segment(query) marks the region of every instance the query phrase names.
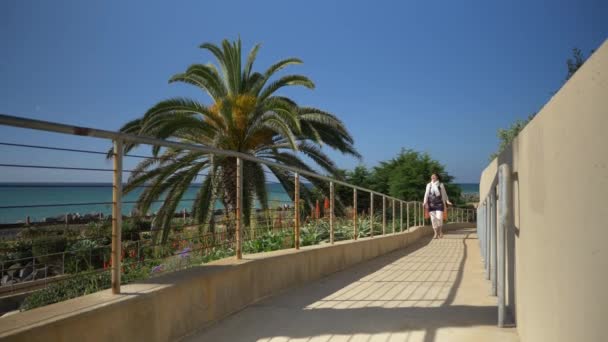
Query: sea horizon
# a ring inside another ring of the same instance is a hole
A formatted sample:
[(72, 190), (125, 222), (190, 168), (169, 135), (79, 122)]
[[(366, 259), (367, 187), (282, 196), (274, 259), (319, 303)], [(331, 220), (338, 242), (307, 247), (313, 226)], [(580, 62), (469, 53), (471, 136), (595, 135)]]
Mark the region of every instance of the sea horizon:
[[(89, 214), (99, 214), (110, 215), (112, 208), (112, 183), (108, 182), (0, 182), (0, 224), (7, 224), (24, 222), (29, 215), (31, 222), (41, 222), (48, 218), (55, 218), (70, 213), (77, 213), (83, 216)], [(280, 183), (268, 182), (267, 187), (269, 195), (269, 203), (272, 208), (291, 203), (291, 200)], [(192, 183), (175, 211), (190, 210), (196, 196), (197, 188), (202, 183)], [(140, 187), (123, 196), (123, 214), (128, 215), (133, 211), (135, 202), (145, 187)], [(460, 187), (463, 194), (472, 194), (479, 193), (479, 183), (454, 183)], [(149, 215), (160, 209), (160, 201), (152, 204)], [(217, 200), (215, 209), (222, 209), (221, 203)]]

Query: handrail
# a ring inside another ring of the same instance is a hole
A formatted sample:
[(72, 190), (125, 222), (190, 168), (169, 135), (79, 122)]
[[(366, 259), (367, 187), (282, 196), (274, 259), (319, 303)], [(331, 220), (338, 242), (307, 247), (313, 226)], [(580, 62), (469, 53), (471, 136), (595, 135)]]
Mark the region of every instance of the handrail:
[(491, 295), (497, 296), (498, 306), (497, 325), (502, 328), (508, 324), (506, 298), (506, 270), (507, 264), (506, 255), (507, 243), (506, 239), (513, 202), (512, 195), (512, 183), (511, 170), (508, 164), (499, 165), (489, 188), (489, 192), (480, 200), (477, 210), (477, 229), (478, 237), (487, 280), (491, 280)]
[(77, 136), (87, 136), (112, 140), (120, 140), (128, 142), (190, 150), (238, 158), (288, 170), (300, 174), (341, 185), (387, 198), (402, 201), (401, 199), (394, 197), (363, 187), (355, 185), (330, 177), (317, 174), (313, 172), (259, 158), (246, 153), (229, 150), (220, 149), (213, 147), (202, 145), (196, 145), (158, 139), (144, 136), (104, 130), (86, 127), (63, 124), (53, 122), (0, 114), (0, 125), (52, 132)]
[[(163, 140), (150, 137), (53, 122), (0, 114), (0, 125), (78, 136), (91, 137), (110, 140), (113, 145), (113, 151), (114, 167), (103, 171), (114, 171), (113, 183), (112, 220), (112, 287), (114, 293), (120, 293), (121, 233), (122, 204), (127, 202), (122, 202), (122, 172), (127, 171), (122, 169), (123, 155), (124, 143), (142, 144), (187, 150), (236, 158), (237, 171), (242, 167), (242, 161), (245, 160), (293, 172), (295, 185), (299, 187), (299, 177), (303, 176), (328, 182), (330, 190), (330, 209), (329, 213), (330, 227), (330, 242), (334, 241), (333, 225), (334, 217), (334, 185), (339, 185), (351, 188), (356, 197), (357, 190), (369, 193), (372, 200), (377, 195), (382, 201), (381, 215), (382, 233), (387, 235), (387, 207), (392, 205), (392, 232), (396, 233), (396, 203), (400, 205), (400, 230), (403, 230), (403, 204), (406, 204), (407, 228), (410, 228), (410, 204), (413, 204), (413, 213), (414, 225), (424, 225), (425, 221), (421, 201), (407, 201), (327, 176), (321, 175), (314, 172), (256, 157), (245, 153), (202, 145), (196, 145), (167, 140)], [(237, 200), (236, 213), (236, 255), (239, 259), (242, 254), (242, 206), (243, 176), (239, 170), (236, 179)], [(469, 222), (472, 218), (470, 209), (454, 207), (451, 214), (453, 222), (458, 223)], [(370, 204), (370, 236), (373, 237), (374, 229), (373, 200)], [(299, 248), (299, 239), (295, 239), (295, 249)], [(18, 167), (29, 167), (26, 165), (11, 165)], [(387, 206), (386, 199), (393, 203)], [(297, 232), (299, 222), (294, 225)], [(358, 230), (354, 221), (354, 232)], [(77, 169), (75, 168), (60, 167), (64, 169)], [(70, 149), (64, 149), (72, 151), (81, 151)], [(299, 205), (294, 207), (298, 211)], [(356, 221), (356, 214), (352, 217)]]

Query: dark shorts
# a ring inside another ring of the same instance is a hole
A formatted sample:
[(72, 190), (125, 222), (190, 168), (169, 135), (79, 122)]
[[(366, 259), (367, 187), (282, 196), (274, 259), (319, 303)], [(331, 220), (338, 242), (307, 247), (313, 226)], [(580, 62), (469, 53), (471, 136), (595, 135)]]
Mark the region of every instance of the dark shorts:
[(441, 204), (435, 204), (437, 205), (429, 204), (429, 211), (444, 211), (444, 207), (442, 202)]

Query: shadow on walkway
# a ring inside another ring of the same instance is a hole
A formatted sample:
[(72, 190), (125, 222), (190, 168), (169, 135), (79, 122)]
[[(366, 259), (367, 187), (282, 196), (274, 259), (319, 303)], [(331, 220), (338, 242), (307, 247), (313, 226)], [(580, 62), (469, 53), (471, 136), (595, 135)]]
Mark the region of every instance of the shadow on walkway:
[[(476, 338), (477, 330), (471, 327), (479, 327), (483, 330), (496, 329), (497, 313), (495, 302), (484, 293), (479, 293), (479, 285), (486, 285), (481, 272), (475, 273), (476, 269), (482, 269), (478, 263), (467, 264), (468, 248), (477, 244), (473, 228), (449, 232), (444, 239), (436, 240), (426, 239), (405, 249), (369, 261), (311, 283), (257, 303), (224, 320), (207, 330), (190, 337), (185, 341), (369, 341), (438, 341), (446, 334), (464, 340)], [(468, 278), (479, 276), (479, 281), (473, 279), (467, 284)], [(512, 342), (517, 339), (504, 339)]]

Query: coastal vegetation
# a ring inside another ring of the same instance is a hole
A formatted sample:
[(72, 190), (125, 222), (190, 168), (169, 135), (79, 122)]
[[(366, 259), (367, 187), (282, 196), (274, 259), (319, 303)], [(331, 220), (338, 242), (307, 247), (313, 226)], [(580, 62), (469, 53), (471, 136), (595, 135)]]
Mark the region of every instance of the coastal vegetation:
[[(39, 264), (43, 258), (49, 258), (43, 266), (58, 269), (65, 268), (65, 275), (57, 271), (58, 279), (50, 279), (50, 285), (27, 296), (20, 306), (20, 311), (28, 310), (110, 288), (110, 237), (109, 224), (104, 224), (91, 224), (89, 237), (85, 239), (79, 238), (69, 233), (56, 231), (54, 235), (38, 235), (35, 243), (41, 245), (45, 242), (49, 242), (53, 249), (46, 249), (42, 255), (36, 254), (32, 255)], [(208, 235), (201, 236), (178, 220), (174, 220), (172, 229), (166, 246), (152, 243), (148, 232), (138, 230), (131, 219), (126, 219), (125, 227), (133, 227), (123, 241), (122, 282), (126, 284), (178, 270), (196, 266), (209, 262), (234, 255), (235, 251), (232, 240), (210, 239)], [(248, 231), (242, 248), (245, 253), (266, 252), (294, 247), (293, 224), (287, 222), (283, 227), (263, 226), (257, 228), (255, 232)], [(302, 246), (329, 243), (330, 231), (328, 218), (316, 219), (311, 218), (302, 224), (300, 236)], [(334, 236), (336, 241), (352, 239), (354, 235), (353, 220), (346, 217), (336, 217)], [(371, 236), (371, 221), (367, 215), (360, 215), (357, 220), (357, 237)], [(7, 254), (20, 253), (20, 258), (30, 254), (21, 242), (14, 245), (4, 244), (3, 249)], [(381, 217), (379, 213), (374, 218), (374, 235), (382, 234)], [(409, 225), (414, 224), (414, 218), (410, 217)], [(409, 223), (403, 217), (404, 227)], [(11, 260), (2, 260), (4, 264)], [(389, 213), (388, 219), (393, 220)]]

